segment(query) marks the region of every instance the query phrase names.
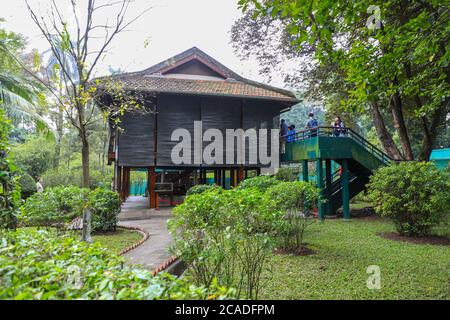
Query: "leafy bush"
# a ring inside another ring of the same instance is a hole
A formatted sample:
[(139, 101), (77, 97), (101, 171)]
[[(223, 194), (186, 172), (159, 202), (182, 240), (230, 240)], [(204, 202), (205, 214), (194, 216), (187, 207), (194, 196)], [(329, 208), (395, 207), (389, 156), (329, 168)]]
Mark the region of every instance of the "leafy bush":
[(305, 230), (313, 221), (311, 213), (314, 207), (316, 207), (320, 198), (320, 189), (315, 186), (311, 183), (300, 181), (294, 182), (283, 182), (268, 189), (266, 194), (271, 204), (270, 206), (277, 215), (274, 221), (274, 227), (277, 233), (284, 239), (283, 244), (284, 248), (289, 249), (295, 249), (300, 248), (303, 244), (303, 239)]
[(241, 182), (238, 188), (241, 189), (256, 188), (262, 191), (264, 191), (273, 186), (279, 183), (280, 181), (271, 176), (263, 175), (247, 179)]
[(214, 184), (212, 185), (200, 184), (202, 185), (196, 185), (192, 187), (187, 191), (186, 196), (188, 196), (196, 194), (200, 194), (208, 190), (219, 188), (221, 188), (221, 187)]
[(24, 143), (16, 145), (13, 150), (16, 165), (31, 175), (36, 181), (42, 174), (53, 166), (55, 153), (54, 142), (50, 141), (45, 136), (35, 136)]
[(37, 193), (28, 198), (21, 209), (21, 220), (25, 225), (34, 226), (48, 226), (56, 224), (68, 223), (76, 217), (80, 216), (85, 205), (85, 200), (89, 191), (88, 189), (83, 189), (73, 186), (62, 187), (50, 188), (41, 193)]
[(17, 170), (8, 154), (10, 150), (9, 140), (9, 134), (12, 127), (9, 121), (4, 114), (4, 110), (0, 108), (0, 228), (14, 228), (17, 226), (18, 218), (18, 208), (20, 204), (20, 186), (17, 182)]
[(120, 201), (117, 193), (105, 189), (99, 188), (92, 191), (74, 186), (67, 186), (65, 187), (48, 188), (44, 192), (35, 194), (28, 199), (22, 207), (21, 221), (26, 225), (31, 226), (46, 226), (63, 224), (71, 221), (76, 217), (82, 216), (83, 209), (88, 206), (92, 211), (92, 231), (114, 231), (117, 224), (117, 217), (120, 211)]
[(27, 173), (22, 173), (18, 181), (20, 185), (21, 189), (22, 198), (25, 199), (37, 192), (37, 188), (35, 180)]
[(416, 235), (428, 235), (433, 227), (446, 219), (450, 212), (450, 184), (449, 171), (445, 172), (439, 171), (435, 165), (431, 163), (419, 162), (403, 162), (398, 164), (394, 164), (379, 169), (371, 178), (369, 186), (369, 198), (373, 201), (375, 211), (383, 217), (391, 218), (400, 234), (409, 236)]
[(275, 176), (276, 179), (280, 181), (294, 181), (298, 180), (298, 174), (296, 174), (296, 172), (294, 168), (284, 167), (280, 167), (282, 168), (279, 168)]
[(0, 299), (34, 300), (67, 299), (114, 299), (120, 300), (183, 299), (219, 299), (232, 298), (234, 294), (232, 290), (228, 290), (219, 286), (213, 281), (209, 288), (192, 286), (188, 281), (164, 274), (153, 277), (149, 271), (123, 265), (123, 259), (112, 254), (97, 244), (87, 244), (67, 235), (59, 237), (53, 232), (46, 230), (36, 230), (28, 228), (19, 230), (0, 233), (0, 279)]
[[(45, 172), (41, 177), (44, 188), (51, 188), (61, 186), (63, 185), (70, 186), (68, 185), (82, 187), (82, 169), (79, 167), (68, 169), (62, 167), (58, 167), (60, 168), (51, 169)], [(90, 183), (89, 188), (94, 189), (100, 187), (108, 189), (110, 188), (113, 174), (109, 169), (107, 172), (102, 172), (98, 170), (91, 168), (90, 171)]]
[(225, 190), (218, 188), (211, 188), (201, 193), (188, 196), (183, 203), (174, 209), (174, 218), (169, 221), (169, 228), (175, 239), (174, 251), (182, 260), (188, 264), (190, 273), (196, 283), (208, 287), (216, 276), (219, 283), (227, 287), (236, 287), (238, 297), (257, 298), (260, 286), (260, 275), (266, 263), (270, 247), (269, 234), (261, 231), (269, 214), (267, 210), (264, 194), (256, 188)]
[(89, 193), (89, 204), (92, 209), (93, 216), (92, 223), (92, 231), (113, 231), (116, 229), (117, 221), (118, 221), (117, 217), (120, 211), (120, 202), (119, 195), (112, 191), (100, 188), (97, 188)]

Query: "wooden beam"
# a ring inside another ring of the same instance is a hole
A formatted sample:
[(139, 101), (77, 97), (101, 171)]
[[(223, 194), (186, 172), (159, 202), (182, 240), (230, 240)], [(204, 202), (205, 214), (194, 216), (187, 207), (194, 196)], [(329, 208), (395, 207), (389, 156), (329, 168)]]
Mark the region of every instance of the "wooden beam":
[(155, 167), (150, 167), (148, 170), (148, 190), (149, 204), (150, 208), (154, 209), (157, 208), (157, 195), (155, 191), (156, 179), (156, 172)]

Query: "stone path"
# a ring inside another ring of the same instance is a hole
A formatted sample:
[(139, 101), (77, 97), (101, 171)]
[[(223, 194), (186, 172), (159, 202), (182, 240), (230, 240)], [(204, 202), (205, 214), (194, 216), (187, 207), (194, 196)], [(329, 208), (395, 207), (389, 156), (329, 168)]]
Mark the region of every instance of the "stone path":
[(167, 229), (167, 221), (171, 216), (171, 208), (161, 208), (160, 210), (148, 209), (147, 198), (141, 197), (130, 196), (123, 205), (121, 213), (119, 215), (119, 223), (123, 225), (142, 228), (147, 231), (150, 235), (148, 240), (141, 245), (127, 253), (124, 256), (130, 263), (142, 265), (150, 270), (154, 269), (172, 256), (167, 251), (172, 242), (172, 238)]

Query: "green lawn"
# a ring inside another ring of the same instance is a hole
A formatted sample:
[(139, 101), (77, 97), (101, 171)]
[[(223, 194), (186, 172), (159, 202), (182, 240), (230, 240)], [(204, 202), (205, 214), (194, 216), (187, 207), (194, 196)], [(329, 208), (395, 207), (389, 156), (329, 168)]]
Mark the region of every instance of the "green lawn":
[[(313, 249), (317, 250), (317, 254), (308, 256), (290, 256), (272, 255), (269, 262), (270, 268), (264, 275), (264, 287), (259, 298), (264, 299), (450, 299), (450, 246), (420, 245), (383, 239), (376, 234), (380, 232), (394, 231), (393, 224), (382, 220), (364, 219), (354, 219), (348, 222), (337, 219), (314, 224), (309, 230), (305, 239)], [(369, 265), (376, 265), (380, 267), (381, 273), (381, 290), (369, 290), (365, 284), (369, 275), (365, 272)]]
[(110, 233), (103, 233), (105, 234), (99, 233), (93, 234), (93, 238), (94, 242), (98, 242), (104, 247), (108, 249), (117, 254), (122, 250), (131, 245), (138, 242), (142, 239), (142, 235), (139, 232), (135, 231), (118, 228), (116, 232)]
[[(139, 242), (142, 238), (142, 236), (139, 232), (120, 228), (116, 228), (118, 229), (114, 232), (100, 233), (93, 233), (92, 237), (94, 241), (100, 243), (104, 247), (108, 249), (112, 252), (118, 254), (122, 250), (135, 243)], [(77, 231), (75, 235), (79, 236), (81, 235), (81, 231)]]

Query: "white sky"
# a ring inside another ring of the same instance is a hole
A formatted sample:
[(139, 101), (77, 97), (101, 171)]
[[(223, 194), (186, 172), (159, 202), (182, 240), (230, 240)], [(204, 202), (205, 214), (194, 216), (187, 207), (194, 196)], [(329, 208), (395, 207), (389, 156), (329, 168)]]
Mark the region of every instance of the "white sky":
[[(108, 67), (119, 68), (128, 72), (142, 70), (183, 51), (191, 47), (196, 46), (239, 74), (251, 79), (264, 82), (258, 74), (258, 65), (253, 61), (240, 61), (233, 51), (230, 41), (230, 31), (233, 23), (241, 14), (237, 7), (237, 0), (137, 0), (128, 13), (131, 18), (149, 6), (154, 7), (150, 11), (128, 28), (128, 32), (119, 35), (109, 48), (109, 52), (98, 67), (96, 76), (108, 73)], [(0, 17), (7, 20), (1, 27), (24, 35), (29, 40), (29, 49), (36, 48), (41, 52), (47, 50), (48, 46), (30, 17), (24, 0), (0, 0)], [(50, 4), (52, 0), (28, 0), (34, 6), (44, 8)], [(283, 88), (282, 79), (275, 76), (272, 84)], [(87, 0), (78, 0), (80, 7), (86, 7)], [(69, 0), (55, 0), (59, 3), (66, 4)], [(145, 47), (145, 41), (149, 39), (149, 46)], [(103, 15), (108, 16), (107, 10)], [(98, 0), (99, 3), (106, 0)]]

